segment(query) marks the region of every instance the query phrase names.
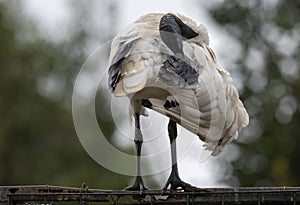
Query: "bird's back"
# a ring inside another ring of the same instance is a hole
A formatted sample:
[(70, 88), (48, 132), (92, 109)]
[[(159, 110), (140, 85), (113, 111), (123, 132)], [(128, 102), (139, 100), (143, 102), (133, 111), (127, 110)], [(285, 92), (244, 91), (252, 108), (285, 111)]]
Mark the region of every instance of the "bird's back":
[[(143, 16), (136, 21), (129, 25), (115, 37), (112, 43), (109, 63), (110, 67), (109, 71), (110, 77), (110, 85), (113, 89), (114, 94), (117, 96), (125, 96), (142, 90), (146, 85), (147, 81), (153, 77), (153, 71), (158, 70), (163, 58), (163, 52), (161, 46), (165, 48), (165, 52), (168, 52), (166, 48), (162, 43), (159, 37), (158, 25), (159, 19), (163, 14), (152, 14)], [(115, 79), (112, 78), (116, 75)]]
[(113, 91), (116, 96), (134, 95), (137, 98), (149, 100), (152, 105), (152, 109), (170, 118), (185, 128), (199, 136), (201, 140), (205, 142), (204, 146), (211, 151), (213, 155), (217, 155), (228, 142), (237, 137), (240, 129), (248, 124), (248, 115), (242, 103), (239, 99), (238, 93), (236, 89), (231, 83), (231, 78), (228, 72), (220, 68), (217, 63), (214, 53), (208, 46), (208, 36), (202, 25), (198, 26), (188, 18), (184, 19), (195, 31), (201, 34), (197, 39), (187, 40), (183, 42), (183, 51), (189, 62), (198, 74), (196, 82), (187, 85), (176, 77), (164, 72), (162, 68), (165, 61), (172, 53), (162, 41), (160, 37), (158, 29), (159, 21), (163, 14), (150, 14), (142, 17), (132, 24), (127, 27), (117, 35), (112, 44), (111, 55), (109, 63), (110, 85)]

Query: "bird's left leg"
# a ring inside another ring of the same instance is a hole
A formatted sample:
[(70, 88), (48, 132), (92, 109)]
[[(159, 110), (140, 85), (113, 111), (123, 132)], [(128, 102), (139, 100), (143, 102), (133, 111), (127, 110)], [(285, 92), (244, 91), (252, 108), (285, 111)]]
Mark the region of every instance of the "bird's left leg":
[(165, 191), (168, 187), (170, 184), (170, 188), (173, 190), (182, 189), (180, 190), (189, 191), (193, 191), (200, 190), (200, 189), (189, 184), (185, 182), (184, 182), (180, 179), (177, 164), (177, 160), (176, 145), (177, 131), (176, 122), (170, 119), (168, 126), (169, 139), (170, 139), (171, 152), (172, 168), (171, 173), (163, 189)]
[(141, 176), (141, 165), (140, 167), (141, 150), (143, 141), (143, 137), (140, 128), (140, 115), (141, 114), (137, 113), (135, 115), (135, 134), (134, 139), (136, 150), (136, 169), (137, 167), (136, 173), (136, 177), (134, 182), (131, 186), (126, 188), (126, 190), (136, 191), (140, 191), (141, 193), (145, 190), (147, 189), (144, 185), (143, 180)]

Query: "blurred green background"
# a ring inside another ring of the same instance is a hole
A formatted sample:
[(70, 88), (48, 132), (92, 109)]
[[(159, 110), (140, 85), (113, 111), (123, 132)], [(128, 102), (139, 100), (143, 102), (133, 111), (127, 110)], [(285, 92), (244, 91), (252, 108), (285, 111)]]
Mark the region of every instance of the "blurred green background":
[[(117, 33), (115, 23), (121, 9), (115, 1), (102, 0), (98, 26), (90, 20), (90, 11), (95, 1), (68, 1), (74, 26), (69, 31), (69, 38), (56, 42), (50, 41), (42, 37), (35, 25), (24, 13), (22, 1), (3, 1), (0, 5), (0, 110), (0, 185), (35, 184), (48, 184), (70, 186), (80, 186), (83, 181), (90, 187), (110, 189), (120, 189), (127, 186), (131, 177), (116, 174), (102, 167), (90, 158), (81, 145), (76, 135), (72, 120), (71, 99), (74, 80), (89, 52), (91, 52), (103, 42), (109, 40)], [(236, 60), (232, 75), (241, 79), (240, 94), (250, 115), (250, 125), (242, 133), (236, 144), (239, 150), (239, 157), (230, 164), (233, 169), (232, 176), (224, 182), (233, 186), (300, 186), (300, 164), (298, 158), (300, 154), (300, 117), (299, 113), (300, 91), (299, 71), (300, 57), (300, 1), (267, 1), (253, 0), (249, 1), (225, 0), (205, 5), (196, 1), (190, 1), (196, 6), (205, 7), (213, 20), (238, 43), (239, 55)], [(114, 130), (113, 121), (109, 122), (105, 116), (98, 114), (99, 124), (106, 123), (102, 128), (110, 137)], [(222, 45), (225, 51), (228, 45)], [(219, 59), (227, 56), (218, 56)], [(88, 47), (88, 51), (83, 50)], [(96, 112), (101, 113), (100, 109)]]
[(232, 165), (234, 171), (233, 175), (238, 179), (238, 185), (247, 186), (300, 186), (300, 162), (298, 158), (300, 154), (300, 117), (299, 113), (300, 91), (299, 71), (300, 59), (300, 1), (234, 1), (226, 0), (222, 3), (210, 8), (212, 17), (228, 32), (236, 39), (241, 47), (239, 57), (236, 61), (238, 66), (238, 71), (243, 80), (244, 88), (242, 92), (242, 98), (251, 117), (250, 124), (238, 141), (241, 156)]
[[(130, 177), (119, 175), (107, 170), (96, 163), (85, 151), (76, 135), (72, 117), (72, 103), (71, 99), (75, 78), (87, 57), (83, 48), (94, 38), (96, 26), (88, 24), (90, 16), (89, 11), (93, 5), (93, 1), (85, 2), (69, 1), (73, 26), (73, 30), (69, 31), (68, 38), (61, 42), (53, 42), (42, 37), (32, 20), (24, 14), (22, 1), (6, 1), (0, 5), (0, 60), (1, 64), (0, 75), (0, 105), (1, 120), (0, 125), (0, 185), (32, 184), (48, 184), (80, 187), (83, 182), (91, 187), (108, 188), (124, 188), (127, 184)], [(107, 22), (101, 25), (103, 29), (112, 31), (112, 33), (102, 32), (94, 42), (95, 46), (99, 46), (100, 42), (108, 40), (115, 32), (113, 28), (113, 22)], [(99, 18), (108, 15), (113, 15), (115, 8), (111, 3), (103, 1), (103, 13), (99, 14)], [(98, 115), (98, 123), (107, 123), (102, 127), (109, 137), (113, 131), (113, 123), (108, 123), (102, 115)]]

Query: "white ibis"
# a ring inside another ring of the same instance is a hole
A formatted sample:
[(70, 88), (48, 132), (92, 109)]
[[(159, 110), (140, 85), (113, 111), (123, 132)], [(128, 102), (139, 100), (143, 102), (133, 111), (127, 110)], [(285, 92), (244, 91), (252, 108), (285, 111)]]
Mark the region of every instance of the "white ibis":
[(192, 190), (196, 188), (181, 180), (178, 173), (176, 153), (177, 123), (196, 135), (205, 142), (203, 146), (215, 155), (219, 154), (226, 144), (237, 138), (240, 129), (248, 125), (249, 119), (247, 112), (239, 98), (237, 90), (232, 84), (230, 74), (218, 65), (213, 51), (209, 46), (209, 38), (206, 28), (202, 25), (198, 25), (192, 20), (180, 14), (171, 14), (151, 13), (141, 17), (121, 31), (112, 41), (109, 63), (109, 85), (115, 96), (126, 96), (130, 98), (132, 114), (135, 120), (135, 132), (134, 141), (136, 146), (137, 170), (134, 184), (126, 189), (144, 191), (145, 187), (141, 175), (140, 160), (143, 137), (140, 127), (140, 116), (145, 114), (145, 108), (151, 109), (164, 115), (169, 118), (168, 131), (171, 149), (172, 169), (164, 189), (169, 188), (173, 189)]

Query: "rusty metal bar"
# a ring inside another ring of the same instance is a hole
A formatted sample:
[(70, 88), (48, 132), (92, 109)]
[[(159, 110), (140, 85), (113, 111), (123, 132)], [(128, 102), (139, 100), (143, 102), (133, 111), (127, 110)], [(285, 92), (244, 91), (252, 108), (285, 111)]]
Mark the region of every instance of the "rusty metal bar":
[[(45, 204), (45, 202), (75, 201), (82, 202), (100, 202), (120, 204), (220, 204), (262, 204), (296, 204), (300, 199), (300, 187), (260, 187), (222, 188), (209, 188), (194, 192), (190, 192), (170, 191), (162, 192), (162, 190), (150, 190), (144, 191), (142, 197), (140, 192), (135, 191), (115, 190), (111, 190), (89, 189), (85, 187), (77, 188), (43, 185), (39, 186), (0, 186), (0, 205), (24, 204), (30, 202)], [(140, 200), (131, 200), (121, 201), (124, 196), (131, 196), (131, 197)]]

